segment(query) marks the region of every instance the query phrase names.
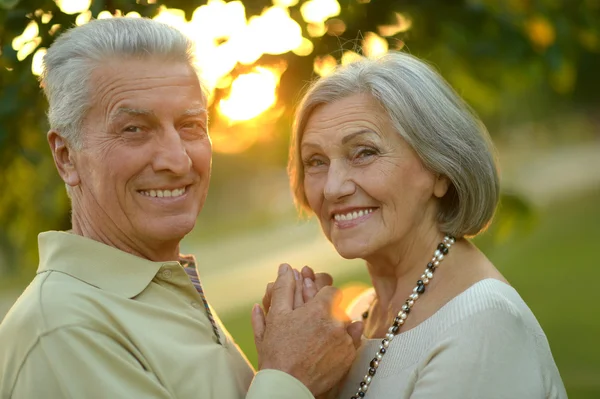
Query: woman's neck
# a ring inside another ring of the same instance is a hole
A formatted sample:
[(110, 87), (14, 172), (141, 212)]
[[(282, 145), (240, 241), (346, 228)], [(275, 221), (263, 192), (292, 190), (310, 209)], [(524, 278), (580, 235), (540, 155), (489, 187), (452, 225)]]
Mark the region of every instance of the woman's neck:
[(414, 287), (444, 236), (435, 226), (424, 231), (418, 232), (395, 247), (367, 259), (368, 270), (376, 293), (376, 299), (369, 316), (371, 323), (371, 329), (376, 335), (379, 328), (389, 328), (390, 314), (395, 314), (411, 293)]
[[(380, 304), (389, 303), (398, 291), (405, 297), (409, 294), (425, 267), (432, 257), (434, 252), (444, 236), (435, 226), (418, 234), (414, 234), (396, 246), (366, 259), (369, 273)], [(407, 292), (406, 287), (411, 287)]]

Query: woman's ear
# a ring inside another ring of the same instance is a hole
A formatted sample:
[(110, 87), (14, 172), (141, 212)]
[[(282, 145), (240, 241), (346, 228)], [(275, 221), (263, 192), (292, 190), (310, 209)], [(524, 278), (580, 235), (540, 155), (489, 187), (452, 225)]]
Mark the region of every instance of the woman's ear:
[(437, 175), (433, 191), (434, 195), (438, 198), (442, 198), (447, 192), (450, 184), (450, 180), (444, 175), (439, 174), (441, 175)]
[(52, 130), (48, 132), (47, 137), (56, 167), (61, 178), (66, 184), (72, 187), (79, 185), (80, 179), (75, 163), (75, 155), (73, 150), (72, 150), (67, 142), (57, 131)]

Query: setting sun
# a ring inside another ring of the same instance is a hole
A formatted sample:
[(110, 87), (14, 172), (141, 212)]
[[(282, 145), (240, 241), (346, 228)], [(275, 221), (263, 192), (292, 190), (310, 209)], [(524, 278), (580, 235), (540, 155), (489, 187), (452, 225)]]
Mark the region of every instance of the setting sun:
[(256, 117), (274, 105), (277, 99), (276, 92), (279, 80), (279, 76), (271, 69), (260, 67), (256, 67), (252, 73), (239, 75), (232, 83), (229, 96), (219, 102), (219, 113), (233, 122), (237, 122), (249, 120)]
[[(153, 19), (177, 28), (193, 40), (199, 75), (208, 90), (209, 105), (217, 99), (215, 106), (221, 128), (215, 151), (238, 152), (267, 136), (250, 125), (272, 118), (278, 99), (279, 81), (287, 66), (284, 60), (274, 61), (270, 60), (268, 65), (262, 65), (263, 55), (277, 56), (292, 53), (300, 57), (310, 56), (316, 50), (313, 40), (326, 34), (338, 36), (344, 33), (347, 24), (339, 17), (341, 10), (339, 0), (273, 0), (272, 6), (266, 7), (256, 15), (249, 16), (243, 1), (208, 0), (206, 4), (197, 7), (189, 16), (182, 10), (161, 5)], [(47, 49), (38, 47), (41, 41), (40, 31), (45, 28), (32, 20), (22, 34), (14, 39), (12, 44), (20, 61), (32, 54), (32, 74), (37, 75), (43, 74), (43, 58)], [(75, 24), (79, 26), (87, 23), (96, 15), (97, 19), (121, 17), (140, 18), (140, 13), (132, 11), (127, 13), (117, 9), (111, 12), (106, 10), (93, 14), (90, 0), (56, 0), (62, 12), (75, 15)], [(387, 50), (387, 40), (374, 33), (368, 31), (362, 44), (365, 55), (379, 55)], [(315, 74), (325, 76), (337, 66), (338, 62), (332, 54), (327, 54), (315, 57), (312, 61)], [(397, 24), (379, 28), (386, 33), (410, 29), (410, 20), (402, 15), (396, 14)], [(341, 63), (346, 64), (362, 57), (357, 52), (344, 51)], [(52, 14), (45, 15), (42, 24), (47, 24), (52, 18)], [(222, 126), (237, 125), (236, 132)], [(278, 104), (278, 111), (292, 104)], [(225, 139), (229, 136), (236, 135), (236, 140)], [(56, 25), (49, 30), (53, 32), (60, 27)], [(295, 14), (291, 15), (291, 7), (296, 7)]]

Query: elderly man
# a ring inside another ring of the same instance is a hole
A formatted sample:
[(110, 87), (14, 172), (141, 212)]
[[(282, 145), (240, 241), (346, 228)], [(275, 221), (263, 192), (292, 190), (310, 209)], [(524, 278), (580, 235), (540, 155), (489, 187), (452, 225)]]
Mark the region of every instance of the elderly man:
[(297, 299), (301, 281), (288, 265), (282, 265), (272, 292), (272, 306), (265, 320), (260, 308), (253, 310), (261, 370), (256, 374), (208, 305), (200, 284), (194, 258), (179, 255), (179, 242), (193, 228), (208, 191), (211, 163), (211, 143), (207, 132), (206, 97), (194, 69), (190, 41), (181, 33), (160, 23), (143, 19), (97, 20), (63, 34), (47, 52), (42, 83), (49, 102), (49, 142), (55, 164), (72, 200), (72, 232), (43, 232), (39, 237), (39, 272), (0, 325), (0, 398), (311, 398), (328, 390), (346, 373), (356, 353), (347, 325), (331, 316), (334, 288), (324, 287), (306, 304)]

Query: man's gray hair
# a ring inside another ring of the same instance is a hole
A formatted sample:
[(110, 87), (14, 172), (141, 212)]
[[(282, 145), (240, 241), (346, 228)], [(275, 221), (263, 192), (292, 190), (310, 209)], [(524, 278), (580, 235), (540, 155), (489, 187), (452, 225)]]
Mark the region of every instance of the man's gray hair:
[(459, 237), (476, 235), (492, 220), (499, 198), (499, 182), (493, 147), (488, 133), (484, 125), (472, 110), (434, 69), (410, 54), (390, 52), (377, 59), (363, 59), (337, 69), (331, 74), (315, 82), (305, 95), (296, 113), (294, 124), (289, 166), (292, 188), (296, 202), (302, 208), (309, 209), (304, 187), (304, 171), (300, 151), (300, 145), (303, 133), (311, 114), (319, 105), (328, 104), (355, 94), (368, 93), (378, 101), (387, 113), (395, 129), (416, 152), (426, 167), (435, 174), (446, 176), (451, 183), (447, 193), (440, 201), (438, 220), (440, 231)]
[(73, 146), (81, 147), (80, 132), (84, 118), (91, 105), (89, 78), (94, 68), (111, 59), (123, 59), (156, 58), (167, 61), (182, 62), (194, 67), (193, 42), (179, 31), (167, 25), (149, 19), (137, 18), (112, 18), (92, 21), (82, 26), (71, 29), (59, 36), (44, 56), (44, 71), (41, 77), (42, 86), (49, 102), (48, 117), (51, 129), (56, 130)]

